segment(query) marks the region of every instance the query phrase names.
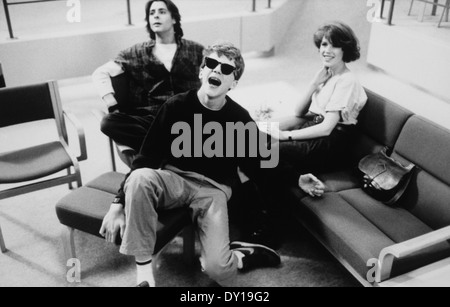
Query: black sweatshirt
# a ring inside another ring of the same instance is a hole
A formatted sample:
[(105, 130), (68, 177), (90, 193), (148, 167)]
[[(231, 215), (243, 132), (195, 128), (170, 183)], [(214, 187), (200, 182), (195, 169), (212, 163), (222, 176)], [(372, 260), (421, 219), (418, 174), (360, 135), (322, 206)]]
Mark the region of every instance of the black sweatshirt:
[[(146, 137), (139, 154), (132, 165), (131, 171), (127, 177), (136, 169), (147, 168), (158, 169), (170, 164), (183, 171), (194, 172), (205, 176), (219, 183), (232, 187), (238, 182), (237, 171), (238, 166), (251, 179), (257, 180), (259, 178), (261, 158), (258, 150), (256, 155), (250, 155), (249, 143), (258, 144), (255, 139), (267, 141), (267, 135), (263, 134), (257, 129), (256, 124), (246, 110), (228, 97), (226, 103), (221, 110), (215, 111), (209, 109), (202, 105), (197, 96), (197, 91), (191, 91), (186, 93), (177, 95), (168, 100), (161, 108)], [(238, 156), (237, 149), (244, 150), (238, 143), (242, 143), (242, 134), (234, 133), (234, 154), (230, 149), (230, 141), (227, 145), (227, 141), (231, 137), (231, 133), (227, 133), (227, 127), (237, 123), (241, 126), (246, 125), (256, 128), (257, 135), (245, 131), (245, 157)], [(125, 179), (117, 196), (125, 206), (125, 195), (124, 191)], [(206, 148), (212, 148), (216, 155), (202, 151), (204, 143)], [(211, 131), (204, 132), (205, 126)], [(191, 137), (186, 133), (190, 129)], [(221, 129), (223, 134), (216, 132)], [(217, 142), (211, 142), (214, 138)], [(198, 139), (202, 138), (201, 144)], [(182, 157), (180, 151), (184, 153)]]

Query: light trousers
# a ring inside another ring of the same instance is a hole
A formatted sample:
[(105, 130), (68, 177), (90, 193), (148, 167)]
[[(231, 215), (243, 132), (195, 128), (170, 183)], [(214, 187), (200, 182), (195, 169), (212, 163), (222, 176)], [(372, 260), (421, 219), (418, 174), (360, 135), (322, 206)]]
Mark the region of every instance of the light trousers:
[(201, 262), (204, 272), (219, 284), (230, 287), (237, 272), (238, 259), (235, 254), (230, 250), (229, 223), (227, 203), (231, 196), (231, 188), (221, 185), (206, 177), (195, 173), (181, 171), (173, 167), (168, 166), (161, 170), (148, 169), (140, 169), (133, 172), (128, 179), (125, 185), (126, 203), (125, 211), (126, 217), (126, 226), (120, 250), (123, 254), (141, 257), (147, 257), (153, 255), (156, 239), (156, 235), (159, 211), (187, 207), (191, 208), (193, 221), (196, 226), (198, 236), (201, 246)]

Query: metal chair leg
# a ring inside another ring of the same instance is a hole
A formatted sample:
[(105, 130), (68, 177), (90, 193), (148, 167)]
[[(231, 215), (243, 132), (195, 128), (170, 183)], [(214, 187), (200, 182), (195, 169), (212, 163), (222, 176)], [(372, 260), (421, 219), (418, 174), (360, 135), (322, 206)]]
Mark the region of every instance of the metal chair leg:
[(409, 8), (408, 16), (412, 15), (411, 14), (414, 2), (414, 0), (411, 0), (410, 9)]
[(447, 0), (446, 5), (446, 9), (443, 11), (446, 11), (446, 22), (449, 22), (450, 8), (450, 0)]
[(64, 227), (64, 228), (61, 234), (61, 237), (64, 249), (64, 253), (66, 258), (66, 260), (78, 258), (76, 256), (75, 242), (74, 237), (74, 229), (69, 227)]
[(426, 2), (422, 2), (423, 8), (420, 12), (418, 17), (418, 21), (421, 22), (423, 22), (425, 17), (425, 15), (427, 4)]
[(112, 169), (115, 173), (117, 170), (117, 166), (115, 156), (115, 151), (114, 147), (115, 147), (112, 139), (109, 139), (110, 151), (111, 159)]
[[(69, 182), (69, 184), (68, 182), (69, 190), (74, 190), (74, 188), (72, 182)], [(70, 166), (67, 170), (67, 173), (70, 177), (71, 173), (71, 169)]]
[(442, 23), (444, 19), (445, 14), (446, 16), (446, 22), (448, 22), (449, 16), (449, 12), (450, 0), (447, 0), (446, 5), (446, 6), (443, 11), (438, 25), (438, 28), (440, 28)]
[(5, 244), (3, 237), (1, 226), (0, 227), (0, 249), (1, 253), (6, 253), (7, 250)]
[(81, 171), (79, 165), (75, 166), (75, 171), (77, 175), (77, 188), (81, 188), (83, 185), (81, 174)]

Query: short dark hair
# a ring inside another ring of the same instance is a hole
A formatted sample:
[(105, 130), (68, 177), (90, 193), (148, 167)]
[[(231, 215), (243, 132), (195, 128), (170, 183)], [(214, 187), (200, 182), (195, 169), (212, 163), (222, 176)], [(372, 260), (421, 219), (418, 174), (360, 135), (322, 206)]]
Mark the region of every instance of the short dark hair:
[(244, 72), (245, 68), (245, 62), (243, 58), (240, 50), (231, 43), (226, 41), (217, 41), (217, 42), (205, 49), (203, 53), (204, 57), (202, 65), (202, 68), (204, 68), (206, 64), (205, 59), (213, 53), (217, 53), (218, 56), (225, 56), (230, 60), (235, 62), (236, 69), (234, 73), (235, 78), (238, 82), (240, 80)]
[(146, 21), (147, 23), (146, 28), (149, 34), (151, 39), (155, 40), (156, 36), (154, 32), (152, 31), (149, 19), (150, 15), (150, 9), (154, 2), (162, 2), (166, 4), (167, 8), (171, 14), (172, 18), (177, 22), (174, 26), (175, 33), (175, 37), (177, 42), (180, 42), (182, 38), (184, 35), (184, 33), (181, 26), (181, 16), (178, 7), (170, 0), (150, 0), (146, 5)]
[(354, 32), (349, 26), (341, 22), (334, 22), (328, 23), (320, 27), (314, 35), (314, 41), (316, 46), (320, 49), (321, 44), (324, 37), (335, 47), (342, 48), (344, 53), (343, 60), (346, 64), (357, 60), (361, 57), (359, 41)]

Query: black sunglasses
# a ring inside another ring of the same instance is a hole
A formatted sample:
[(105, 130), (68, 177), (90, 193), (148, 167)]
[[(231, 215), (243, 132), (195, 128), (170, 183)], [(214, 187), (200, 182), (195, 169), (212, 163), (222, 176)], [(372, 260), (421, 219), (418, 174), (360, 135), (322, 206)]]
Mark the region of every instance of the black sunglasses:
[(222, 74), (227, 75), (229, 75), (233, 73), (236, 69), (237, 68), (233, 66), (228, 64), (222, 63), (214, 59), (207, 57), (205, 59), (206, 68), (207, 67), (212, 70), (216, 68), (220, 65)]

